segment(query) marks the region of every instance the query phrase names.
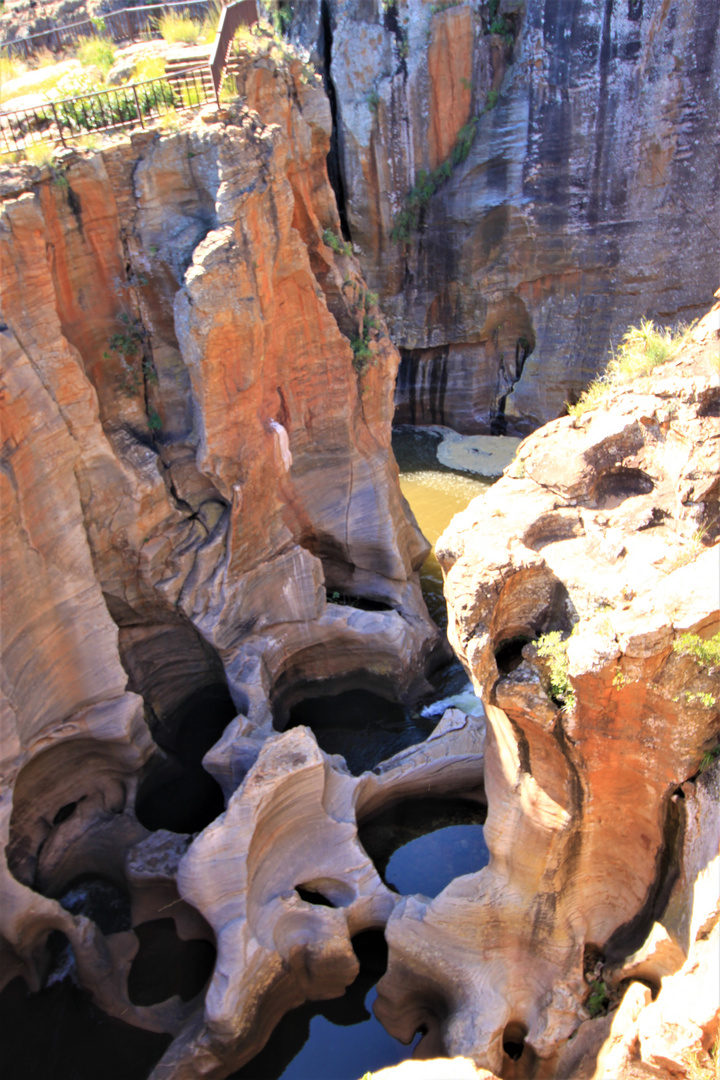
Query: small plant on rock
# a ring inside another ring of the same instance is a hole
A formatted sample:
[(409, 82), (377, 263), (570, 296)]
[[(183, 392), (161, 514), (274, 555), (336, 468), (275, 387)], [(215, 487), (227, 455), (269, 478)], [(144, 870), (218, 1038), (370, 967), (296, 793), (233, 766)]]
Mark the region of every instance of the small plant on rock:
[(352, 254), (352, 246), (349, 242), (345, 242), (340, 238), (330, 229), (326, 228), (323, 233), (322, 239), (325, 244), (333, 250), (336, 254), (340, 254), (348, 256)]
[(576, 403), (567, 405), (569, 415), (577, 417), (596, 406), (614, 386), (626, 384), (649, 374), (658, 366), (674, 358), (686, 342), (690, 327), (680, 326), (676, 331), (656, 326), (652, 320), (641, 320), (640, 327), (630, 327), (624, 336), (617, 351), (612, 354), (603, 375), (591, 383)]
[(104, 81), (115, 61), (116, 51), (111, 41), (103, 38), (91, 38), (80, 43), (77, 49), (77, 57), (83, 66), (97, 68), (101, 73)]
[(537, 643), (537, 655), (548, 662), (549, 691), (553, 700), (563, 708), (570, 709), (575, 705), (575, 693), (568, 676), (568, 659), (567, 655), (568, 639), (564, 639), (560, 631), (552, 631), (540, 637)]
[(594, 979), (590, 984), (590, 994), (586, 1002), (586, 1007), (591, 1017), (594, 1018), (607, 1012), (609, 1001), (609, 996), (607, 987), (604, 981), (600, 979)]
[(711, 668), (720, 666), (720, 631), (711, 638), (705, 640), (698, 635), (690, 633), (683, 634), (674, 641), (673, 646), (674, 651), (684, 656), (690, 656), (698, 663)]

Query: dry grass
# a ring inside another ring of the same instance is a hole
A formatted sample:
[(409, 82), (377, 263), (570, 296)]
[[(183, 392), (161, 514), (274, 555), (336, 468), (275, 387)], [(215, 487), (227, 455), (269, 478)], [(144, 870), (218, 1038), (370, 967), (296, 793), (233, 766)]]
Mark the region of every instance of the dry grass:
[(569, 415), (577, 417), (598, 405), (610, 390), (620, 385), (624, 385), (649, 374), (657, 367), (674, 358), (687, 342), (690, 327), (682, 326), (675, 331), (656, 326), (652, 320), (642, 320), (639, 327), (630, 327), (616, 352), (612, 354), (603, 375), (593, 382), (581, 396), (576, 404), (567, 406)]
[[(48, 69), (47, 73), (43, 78), (35, 80), (25, 88), (19, 88), (13, 87), (11, 81), (35, 69), (24, 65), (13, 74), (1, 73), (0, 78), (0, 104), (17, 97), (32, 94), (41, 94), (46, 93), (53, 89), (66, 72), (64, 69), (56, 70), (56, 63), (53, 59), (52, 67), (46, 63), (38, 64), (37, 68)], [(12, 68), (5, 68), (5, 71), (10, 72)], [(7, 88), (9, 82), (11, 89)]]
[(133, 71), (133, 81), (141, 81), (162, 78), (165, 74), (165, 61), (164, 57), (153, 55), (148, 55), (139, 59), (135, 65)]
[(27, 70), (27, 65), (22, 62), (19, 58), (11, 57), (0, 57), (0, 87), (6, 82), (16, 78)]
[(24, 160), (33, 165), (41, 167), (50, 165), (54, 157), (55, 146), (48, 143), (40, 142), (26, 146), (22, 152)]
[(202, 27), (188, 16), (181, 13), (167, 12), (158, 19), (158, 28), (164, 40), (170, 43), (196, 44), (200, 40)]
[(89, 38), (78, 45), (76, 52), (77, 59), (85, 66), (90, 66), (98, 68), (102, 74), (103, 80), (105, 80), (115, 61), (117, 51), (111, 42), (102, 38)]

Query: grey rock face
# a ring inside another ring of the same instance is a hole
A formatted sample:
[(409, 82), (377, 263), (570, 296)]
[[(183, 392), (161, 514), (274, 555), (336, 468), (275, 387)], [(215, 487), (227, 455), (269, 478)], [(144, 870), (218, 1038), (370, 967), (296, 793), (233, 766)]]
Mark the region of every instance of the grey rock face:
[[(449, 424), (464, 432), (525, 432), (559, 414), (603, 366), (609, 346), (643, 316), (668, 325), (698, 316), (708, 305), (720, 274), (720, 161), (717, 117), (720, 111), (720, 9), (715, 0), (668, 3), (658, 0), (541, 0), (501, 6), (492, 17), (488, 6), (458, 5), (432, 15), (430, 6), (411, 0), (389, 9), (328, 0), (301, 8), (297, 31), (321, 37), (335, 94), (342, 187), (347, 223), (371, 286), (379, 291), (394, 341), (403, 351), (396, 401), (400, 421)], [(393, 223), (418, 172), (442, 165), (461, 128), (478, 116), (469, 154), (420, 206), (416, 222), (403, 242), (392, 240)]]

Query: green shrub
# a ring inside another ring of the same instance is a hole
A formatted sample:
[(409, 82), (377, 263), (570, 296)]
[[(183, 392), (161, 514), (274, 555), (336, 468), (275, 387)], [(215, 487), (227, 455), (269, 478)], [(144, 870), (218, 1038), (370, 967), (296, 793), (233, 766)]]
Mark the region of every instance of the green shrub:
[(163, 426), (161, 418), (155, 409), (151, 406), (148, 410), (148, 426), (151, 431), (156, 432), (161, 431)]
[(433, 3), (430, 8), (431, 15), (434, 15), (459, 5), (463, 0), (440, 0), (440, 2)]
[[(166, 82), (157, 82), (137, 86), (136, 89), (122, 88), (93, 96), (85, 96), (75, 100), (59, 100), (56, 105), (58, 118), (74, 130), (84, 129), (89, 131), (115, 124), (129, 122), (138, 118), (138, 104), (141, 115), (147, 115), (157, 109), (175, 107), (175, 96), (172, 86)], [(185, 101), (185, 93), (183, 93), (183, 104), (197, 104), (197, 101)], [(197, 97), (197, 92), (191, 86), (189, 96)]]
[(330, 229), (326, 228), (322, 234), (323, 243), (330, 247), (336, 254), (340, 254), (348, 256), (352, 254), (352, 246), (349, 242), (345, 242), (340, 238)]
[(350, 340), (353, 353), (353, 366), (357, 374), (361, 374), (365, 371), (372, 359), (372, 353), (367, 342), (360, 338), (354, 338)]
[(720, 756), (720, 743), (705, 753), (702, 758), (697, 771), (701, 774), (708, 770)]
[(452, 174), (453, 168), (465, 161), (470, 153), (476, 134), (479, 117), (474, 116), (459, 131), (456, 143), (449, 157), (432, 171), (419, 170), (416, 176), (415, 183), (406, 196), (404, 208), (396, 214), (390, 236), (393, 242), (408, 242), (417, 230), (423, 210), (437, 190)]
[(590, 984), (590, 994), (585, 1004), (592, 1019), (606, 1012), (609, 1002), (609, 996), (606, 984), (601, 979), (595, 979)]
[(683, 656), (690, 656), (698, 663), (711, 668), (720, 666), (720, 631), (711, 638), (705, 640), (696, 634), (688, 633), (683, 634), (673, 642), (673, 650)]
[(548, 673), (550, 694), (557, 704), (565, 708), (572, 708), (575, 703), (575, 693), (569, 680), (567, 651), (568, 639), (563, 639), (561, 631), (552, 631), (540, 637), (537, 642), (537, 652), (540, 657), (548, 661)]

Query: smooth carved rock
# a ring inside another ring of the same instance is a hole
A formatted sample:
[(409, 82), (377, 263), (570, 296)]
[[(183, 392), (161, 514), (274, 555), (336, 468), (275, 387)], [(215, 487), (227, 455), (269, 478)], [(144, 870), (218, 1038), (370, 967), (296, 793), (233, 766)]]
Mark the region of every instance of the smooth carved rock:
[[(492, 856), (488, 868), (452, 883), (429, 904), (410, 897), (398, 905), (388, 925), (390, 968), (378, 987), (377, 1013), (390, 1031), (407, 1041), (424, 1022), (436, 1051), (467, 1055), (498, 1073), (507, 1065), (502, 1041), (522, 1043), (525, 1070), (539, 1056), (549, 1067), (582, 1018), (588, 989), (583, 967), (600, 956), (608, 982), (649, 971), (650, 944), (613, 975), (612, 966), (636, 951), (658, 919), (676, 945), (655, 956), (654, 979), (664, 985), (687, 953), (692, 890), (717, 852), (717, 801), (712, 802), (715, 825), (683, 849), (682, 836), (695, 812), (684, 793), (720, 732), (720, 673), (673, 645), (684, 632), (708, 638), (720, 631), (717, 496), (720, 437), (715, 411), (720, 387), (711, 359), (718, 339), (705, 323), (682, 357), (627, 388), (617, 388), (596, 410), (554, 422), (527, 439), (502, 480), (456, 518), (435, 547), (445, 575), (452, 643), (482, 694), (489, 722), (485, 774), (489, 811), (484, 833)], [(574, 696), (562, 709), (553, 698), (549, 665), (534, 640), (553, 630), (567, 638), (567, 677)], [(717, 878), (712, 871), (706, 888), (717, 904)], [(671, 385), (675, 411), (669, 420), (664, 408)], [(661, 1061), (664, 1051), (648, 1051), (645, 1060)], [(685, 885), (672, 893), (679, 867)], [(601, 543), (615, 533), (620, 544)]]
[[(226, 812), (194, 841), (178, 867), (177, 882), (181, 896), (206, 919), (214, 931), (219, 952), (201, 1021), (187, 1028), (173, 1043), (152, 1076), (164, 1076), (170, 1068), (177, 1078), (225, 1075), (256, 1055), (283, 1014), (305, 1000), (339, 996), (359, 972), (350, 938), (365, 929), (383, 926), (400, 898), (385, 886), (357, 839), (357, 824), (397, 800), (432, 794), (482, 794), (483, 723), (449, 709), (429, 739), (357, 778), (349, 775), (341, 759), (323, 754), (308, 728), (298, 727), (267, 739), (239, 788), (230, 796)], [(228, 755), (231, 731), (223, 738), (223, 752)], [(242, 743), (247, 742), (237, 726), (233, 731)]]
[[(46, 938), (54, 927), (70, 937), (79, 979), (102, 1008), (137, 1025), (174, 1033), (197, 1003), (132, 1007), (125, 988), (138, 937), (125, 930), (111, 944), (90, 920), (64, 911), (55, 899), (79, 874), (103, 873), (129, 893), (133, 925), (171, 913), (180, 937), (213, 937), (207, 923), (178, 897), (171, 862), (147, 850), (148, 835), (134, 812), (139, 777), (151, 758), (160, 756), (148, 729), (172, 749), (178, 712), (194, 693), (226, 686), (260, 742), (272, 733), (271, 702), (276, 680), (367, 671), (395, 681), (400, 695), (410, 698), (443, 646), (426, 613), (416, 573), (428, 549), (401, 494), (389, 438), (398, 358), (375, 305), (366, 370), (356, 372), (349, 338), (361, 331), (360, 298), (367, 291), (355, 260), (325, 245), (324, 230), (341, 231), (326, 168), (331, 116), (322, 88), (294, 61), (283, 68), (268, 57), (240, 63), (248, 106), (204, 111), (173, 134), (139, 130), (94, 154), (69, 148), (61, 154), (62, 182), (47, 169), (16, 167), (3, 176), (0, 218), (3, 468), (1, 479), (3, 595), (0, 790), (7, 829), (2, 870), (0, 981), (20, 973), (36, 988), (47, 971)], [(370, 614), (327, 604), (328, 588), (379, 601), (389, 609)], [(228, 795), (242, 778), (225, 762)]]

